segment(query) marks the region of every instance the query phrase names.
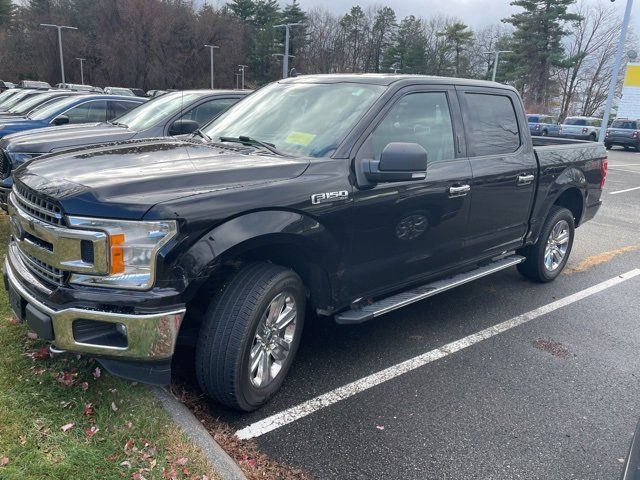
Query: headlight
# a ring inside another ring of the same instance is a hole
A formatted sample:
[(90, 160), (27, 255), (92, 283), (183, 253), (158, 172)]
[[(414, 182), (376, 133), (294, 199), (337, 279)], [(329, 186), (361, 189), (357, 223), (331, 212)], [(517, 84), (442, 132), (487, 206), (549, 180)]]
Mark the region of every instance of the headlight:
[(130, 221), (75, 217), (68, 217), (70, 227), (104, 231), (108, 236), (108, 256), (109, 274), (105, 276), (74, 274), (70, 277), (70, 283), (86, 285), (133, 289), (148, 289), (153, 285), (155, 278), (155, 269), (157, 253), (177, 232), (177, 223), (173, 221)]
[(32, 153), (16, 152), (6, 151), (6, 153), (9, 157), (14, 167), (18, 166), (30, 159), (34, 157), (41, 155), (37, 153)]

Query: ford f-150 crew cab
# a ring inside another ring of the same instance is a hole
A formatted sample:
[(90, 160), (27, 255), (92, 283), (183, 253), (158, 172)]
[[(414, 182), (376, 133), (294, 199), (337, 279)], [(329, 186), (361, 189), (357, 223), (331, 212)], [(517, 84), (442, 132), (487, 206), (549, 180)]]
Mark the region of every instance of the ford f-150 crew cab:
[(359, 323), (472, 280), (512, 266), (536, 282), (555, 280), (569, 259), (575, 228), (594, 216), (600, 205), (607, 164), (603, 144), (539, 138), (542, 146), (533, 146), (521, 100), (513, 88), (490, 82), (434, 77), (387, 75), (299, 76), (270, 84), (243, 100), (191, 137), (140, 140), (46, 155), (18, 167), (8, 205), (12, 232), (4, 273), (13, 311), (57, 351), (83, 352), (96, 357), (108, 371), (127, 378), (153, 383), (167, 383), (176, 342), (194, 346), (196, 376), (205, 392), (220, 403), (249, 412), (264, 404), (280, 387), (296, 353), (304, 322), (319, 316), (330, 316), (343, 325)]

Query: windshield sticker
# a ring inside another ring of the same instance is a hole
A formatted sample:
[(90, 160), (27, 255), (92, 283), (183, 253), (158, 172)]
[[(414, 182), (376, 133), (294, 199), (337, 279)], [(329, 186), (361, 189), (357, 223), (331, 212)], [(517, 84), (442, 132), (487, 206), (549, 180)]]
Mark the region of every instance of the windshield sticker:
[(292, 144), (300, 145), (305, 147), (309, 145), (314, 139), (316, 135), (308, 133), (303, 132), (299, 132), (293, 131), (286, 137), (285, 142)]

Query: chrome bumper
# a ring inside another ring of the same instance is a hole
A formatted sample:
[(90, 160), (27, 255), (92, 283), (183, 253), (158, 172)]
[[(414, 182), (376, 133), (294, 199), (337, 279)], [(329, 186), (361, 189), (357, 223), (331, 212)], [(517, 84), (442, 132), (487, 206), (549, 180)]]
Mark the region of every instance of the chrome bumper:
[[(185, 313), (185, 308), (153, 314), (125, 314), (78, 308), (71, 308), (56, 310), (52, 309), (36, 298), (21, 284), (17, 272), (29, 283), (37, 286), (40, 282), (30, 274), (17, 254), (15, 245), (10, 244), (9, 253), (4, 263), (4, 270), (8, 284), (26, 303), (51, 318), (54, 337), (52, 344), (58, 349), (105, 356), (139, 360), (157, 360), (170, 358), (173, 354), (179, 329)], [(77, 320), (85, 320), (121, 324), (126, 330), (126, 347), (99, 345), (75, 341), (72, 324)]]

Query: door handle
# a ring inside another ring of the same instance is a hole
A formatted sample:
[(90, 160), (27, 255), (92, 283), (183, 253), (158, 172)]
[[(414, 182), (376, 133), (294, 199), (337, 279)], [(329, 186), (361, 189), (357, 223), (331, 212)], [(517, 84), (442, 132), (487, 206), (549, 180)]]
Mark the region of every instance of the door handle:
[(536, 175), (532, 174), (522, 174), (517, 176), (517, 184), (520, 185), (526, 185), (531, 184), (534, 180)]
[(457, 185), (453, 186), (449, 186), (448, 191), (449, 197), (456, 197), (463, 196), (467, 195), (470, 191), (471, 189), (470, 185)]

